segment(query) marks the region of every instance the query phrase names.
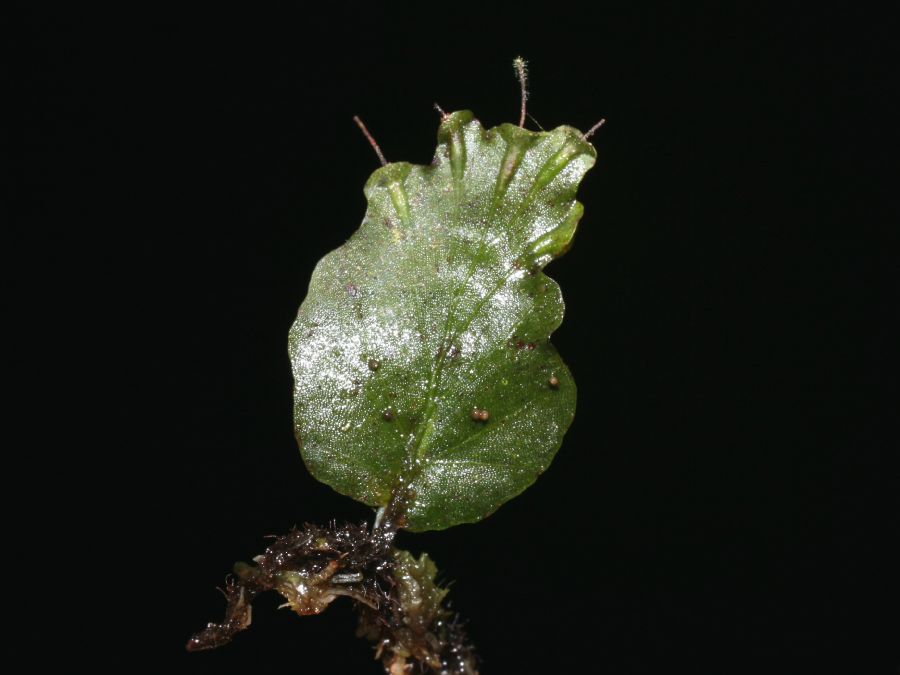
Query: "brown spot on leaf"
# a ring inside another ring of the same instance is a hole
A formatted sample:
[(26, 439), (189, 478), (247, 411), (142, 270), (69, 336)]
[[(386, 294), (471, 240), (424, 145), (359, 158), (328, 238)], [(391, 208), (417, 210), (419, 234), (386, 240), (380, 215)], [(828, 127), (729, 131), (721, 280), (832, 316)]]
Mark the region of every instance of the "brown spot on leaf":
[(536, 343), (532, 342), (526, 342), (523, 340), (517, 338), (517, 336), (512, 336), (514, 337), (507, 343), (512, 347), (519, 350), (528, 350), (530, 351), (536, 349)]
[(470, 414), (471, 419), (475, 421), (481, 422), (485, 422), (489, 420), (490, 415), (488, 410), (484, 409), (473, 408)]
[(381, 365), (379, 361), (375, 359), (369, 359), (368, 362), (368, 367), (372, 372), (376, 371), (380, 368), (380, 364)]
[(382, 415), (383, 421), (391, 422), (396, 418), (396, 414), (392, 408), (388, 408), (383, 411)]
[(560, 381), (555, 374), (552, 374), (548, 381), (548, 385), (553, 389), (558, 389), (560, 385)]

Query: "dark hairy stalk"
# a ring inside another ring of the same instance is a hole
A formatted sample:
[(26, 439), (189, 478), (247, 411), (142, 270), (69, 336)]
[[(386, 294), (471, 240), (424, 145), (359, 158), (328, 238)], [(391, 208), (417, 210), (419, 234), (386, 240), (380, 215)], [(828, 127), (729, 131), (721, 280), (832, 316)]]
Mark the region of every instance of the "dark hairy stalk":
[(335, 599), (344, 595), (353, 601), (359, 617), (357, 635), (373, 641), (376, 659), (381, 659), (387, 674), (432, 673), (443, 675), (478, 675), (476, 659), (460, 619), (446, 608), (444, 601), (448, 591), (434, 581), (438, 570), (425, 553), (418, 559), (392, 545), (397, 522), (393, 517), (370, 529), (365, 524), (322, 527), (308, 523), (275, 539), (265, 552), (255, 557), (252, 564), (237, 562), (223, 589), (227, 604), (224, 619), (219, 623), (211, 623), (190, 638), (186, 646), (190, 652), (225, 646), (239, 632), (250, 626), (252, 612), (251, 603), (261, 593), (274, 590), (287, 600), (282, 606), (302, 615), (319, 614)]

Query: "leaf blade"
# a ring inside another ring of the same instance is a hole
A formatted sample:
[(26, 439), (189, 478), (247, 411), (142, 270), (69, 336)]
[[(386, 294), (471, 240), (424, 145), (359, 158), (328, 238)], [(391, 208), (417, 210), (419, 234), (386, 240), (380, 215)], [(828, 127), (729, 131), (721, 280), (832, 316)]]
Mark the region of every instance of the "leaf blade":
[[(415, 493), (408, 506), (407, 527), (412, 530), (439, 529), (480, 519), (526, 488), (549, 465), (575, 412), (575, 384), (548, 337), (562, 321), (563, 305), (559, 287), (540, 270), (569, 246), (582, 212), (574, 192), (597, 154), (570, 126), (536, 133), (508, 125), (486, 130), (466, 111), (450, 114), (440, 126), (438, 149), (431, 167), (394, 163), (375, 171), (364, 188), (369, 204), (362, 226), (345, 245), (321, 259), (290, 334), (289, 349), (295, 378), (295, 426), (304, 458), (313, 475), (343, 493), (373, 506), (385, 505), (401, 480)], [(472, 410), (487, 411), (488, 419), (478, 419)]]

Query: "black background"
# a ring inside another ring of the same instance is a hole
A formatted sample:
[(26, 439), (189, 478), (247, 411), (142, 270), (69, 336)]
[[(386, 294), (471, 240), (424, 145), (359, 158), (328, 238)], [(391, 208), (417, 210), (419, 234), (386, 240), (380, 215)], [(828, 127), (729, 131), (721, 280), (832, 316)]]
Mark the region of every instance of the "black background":
[[(453, 584), (453, 606), (466, 617), (486, 673), (728, 673), (897, 672), (896, 570), (888, 553), (896, 536), (896, 475), (887, 469), (897, 381), (887, 368), (897, 344), (887, 330), (896, 312), (896, 219), (877, 205), (892, 164), (881, 129), (890, 116), (887, 47), (896, 33), (882, 16), (818, 8), (811, 14), (760, 13), (755, 7), (636, 11), (625, 3), (595, 6), (590, 14), (560, 4), (539, 10), (434, 3), (429, 10), (321, 7), (290, 11), (160, 8), (20, 12), (10, 34), (14, 120), (9, 137), (14, 235), (28, 244), (10, 261), (12, 302), (43, 345), (38, 362), (47, 371), (21, 399), (37, 413), (25, 446), (55, 483), (69, 487), (68, 468), (87, 478), (49, 519), (79, 532), (77, 557), (94, 568), (81, 614), (93, 663), (164, 672), (379, 672), (368, 645), (353, 637), (354, 615), (341, 601), (319, 618), (275, 611), (276, 597), (259, 599), (252, 629), (216, 653), (186, 654), (187, 636), (222, 614), (216, 589), (235, 560), (250, 558), (294, 523), (369, 519), (370, 511), (315, 481), (304, 468), (293, 438), (286, 336), (317, 259), (350, 237), (366, 209), (361, 187), (378, 161), (350, 119), (360, 114), (390, 160), (431, 161), (438, 119), (431, 106), (472, 109), (487, 127), (518, 118), (518, 93), (510, 62), (519, 53), (530, 61), (530, 112), (544, 128), (609, 121), (594, 139), (600, 157), (578, 193), (586, 209), (573, 250), (547, 270), (563, 286), (567, 318), (553, 338), (579, 383), (578, 415), (552, 467), (534, 486), (481, 524), (401, 538), (401, 546), (429, 552)], [(88, 514), (74, 527), (67, 509), (81, 506)], [(49, 505), (57, 490), (46, 487), (36, 501)]]

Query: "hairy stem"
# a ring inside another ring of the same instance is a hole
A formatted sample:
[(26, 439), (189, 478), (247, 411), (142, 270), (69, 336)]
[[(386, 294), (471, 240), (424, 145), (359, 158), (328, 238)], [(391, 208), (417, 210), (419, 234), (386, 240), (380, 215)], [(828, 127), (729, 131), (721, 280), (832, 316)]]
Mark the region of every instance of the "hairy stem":
[(274, 540), (264, 553), (253, 558), (254, 564), (237, 562), (223, 590), (226, 600), (225, 617), (220, 623), (211, 623), (190, 638), (186, 646), (191, 652), (224, 646), (251, 624), (251, 602), (261, 593), (274, 589), (287, 600), (282, 606), (302, 615), (319, 614), (337, 597), (349, 597), (360, 615), (357, 635), (373, 641), (376, 658), (381, 660), (387, 674), (438, 673), (442, 675), (477, 675), (476, 659), (460, 619), (446, 608), (444, 601), (448, 591), (436, 583), (437, 568), (425, 553), (417, 559), (392, 545), (398, 522), (389, 505), (379, 510), (372, 528), (365, 524), (323, 528), (308, 524)]

